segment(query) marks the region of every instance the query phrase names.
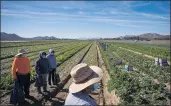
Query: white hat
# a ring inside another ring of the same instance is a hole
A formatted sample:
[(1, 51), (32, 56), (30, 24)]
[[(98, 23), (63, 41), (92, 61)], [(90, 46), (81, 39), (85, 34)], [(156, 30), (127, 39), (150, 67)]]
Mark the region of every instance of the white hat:
[(26, 50), (24, 49), (19, 49), (18, 52), (19, 53), (15, 56), (18, 56), (26, 53)]
[(71, 70), (71, 74), (70, 72), (72, 79), (73, 77), (73, 82), (70, 86), (69, 88), (69, 92), (74, 93), (81, 91), (89, 86), (94, 84), (98, 82), (102, 79), (103, 73), (103, 71), (101, 70), (102, 69), (96, 66), (89, 66), (86, 64), (84, 63), (82, 63), (77, 65)]
[(54, 50), (53, 49), (49, 49), (49, 53), (52, 53)]

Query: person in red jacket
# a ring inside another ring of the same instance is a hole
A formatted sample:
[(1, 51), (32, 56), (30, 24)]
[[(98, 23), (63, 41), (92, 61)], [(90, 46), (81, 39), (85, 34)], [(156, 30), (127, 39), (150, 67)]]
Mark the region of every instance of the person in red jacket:
[(20, 49), (18, 52), (18, 54), (16, 55), (12, 64), (12, 77), (13, 79), (18, 81), (21, 87), (24, 88), (25, 96), (26, 97), (30, 97), (29, 95), (30, 79), (30, 69), (31, 69), (30, 65), (30, 61), (26, 55), (26, 51), (24, 49)]

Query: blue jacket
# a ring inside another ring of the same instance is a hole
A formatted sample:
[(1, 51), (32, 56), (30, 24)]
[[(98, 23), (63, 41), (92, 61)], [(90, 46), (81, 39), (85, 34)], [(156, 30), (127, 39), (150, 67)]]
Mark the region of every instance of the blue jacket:
[(48, 59), (50, 64), (50, 68), (54, 69), (55, 67), (56, 69), (57, 64), (56, 60), (56, 56), (54, 55), (52, 55), (48, 54), (47, 56), (47, 60)]
[(38, 75), (43, 74), (47, 74), (49, 69), (50, 69), (50, 65), (48, 59), (46, 58), (42, 58), (42, 53), (44, 52), (40, 52), (39, 58), (35, 63), (35, 68), (36, 72)]

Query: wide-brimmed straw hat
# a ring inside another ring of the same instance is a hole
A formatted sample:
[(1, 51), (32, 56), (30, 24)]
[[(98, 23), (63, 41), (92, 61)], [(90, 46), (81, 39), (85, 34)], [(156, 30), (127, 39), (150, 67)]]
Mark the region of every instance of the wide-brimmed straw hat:
[(87, 64), (83, 63), (76, 65), (71, 71), (70, 73), (73, 80), (73, 82), (70, 86), (69, 88), (69, 92), (74, 93), (76, 93), (83, 90), (84, 89), (98, 82), (102, 79), (103, 73), (102, 69), (96, 66), (88, 66)]
[(18, 56), (26, 53), (26, 50), (24, 49), (19, 49), (18, 52), (19, 53), (15, 56)]

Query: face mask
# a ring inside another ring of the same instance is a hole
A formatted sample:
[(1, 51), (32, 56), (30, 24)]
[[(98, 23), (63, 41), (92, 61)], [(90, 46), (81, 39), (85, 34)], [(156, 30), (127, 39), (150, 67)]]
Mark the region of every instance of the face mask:
[(96, 83), (92, 85), (85, 90), (89, 93), (90, 93), (95, 90), (99, 88), (99, 85)]
[(46, 58), (46, 56), (44, 55), (42, 55), (42, 58)]
[(91, 86), (86, 89), (86, 91), (87, 93), (91, 93), (94, 89), (93, 85)]
[(94, 90), (99, 88), (99, 86), (96, 82), (94, 85), (93, 83)]
[(49, 53), (52, 55), (54, 55), (54, 53)]

